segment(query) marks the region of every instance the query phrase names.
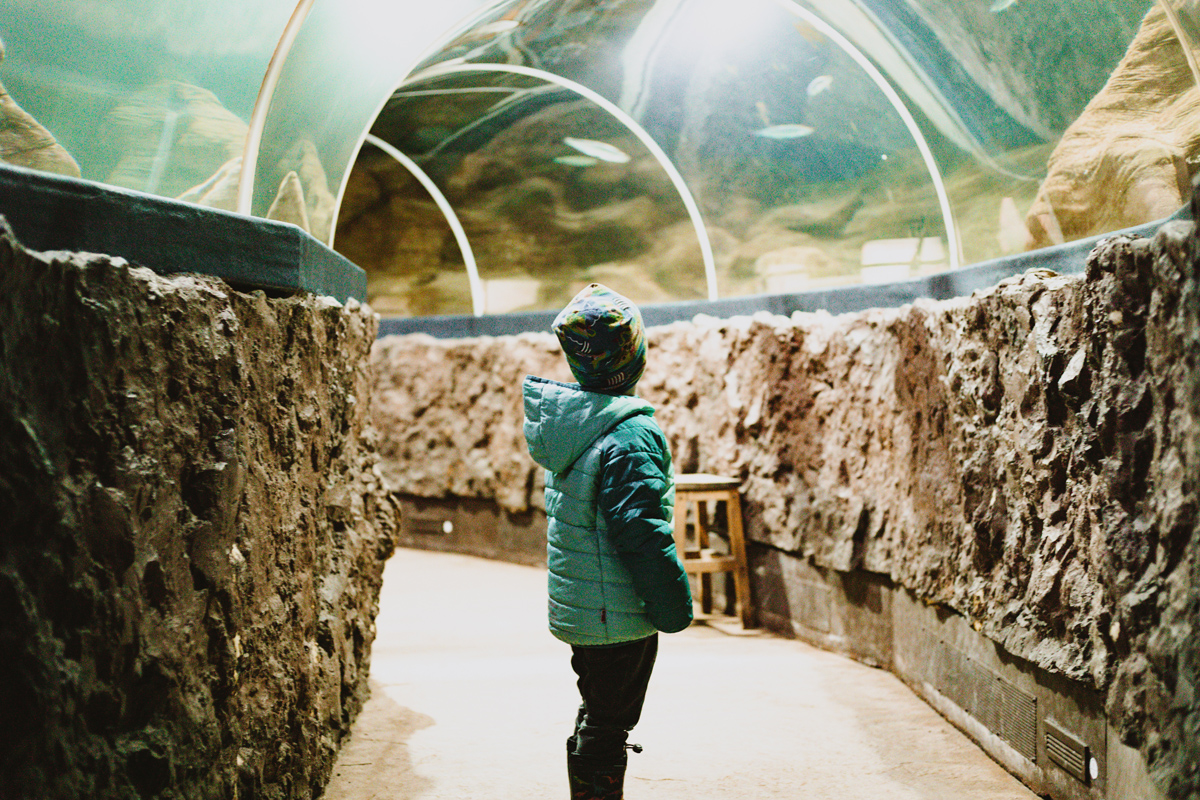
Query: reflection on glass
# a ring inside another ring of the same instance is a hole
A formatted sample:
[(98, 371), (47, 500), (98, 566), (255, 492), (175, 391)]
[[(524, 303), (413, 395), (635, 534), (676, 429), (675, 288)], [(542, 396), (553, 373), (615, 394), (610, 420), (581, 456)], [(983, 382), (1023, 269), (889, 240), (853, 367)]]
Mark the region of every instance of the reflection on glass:
[(109, 0), (85, 4), (71, 0), (10, 0), (0, 27), (5, 53), (0, 79), (10, 96), (1, 109), (10, 130), (17, 119), (26, 140), (0, 156), (12, 163), (225, 208), (233, 208), (246, 128), (262, 76), (295, 0), (266, 0), (249, 4), (234, 0), (216, 0), (202, 4), (176, 0)]
[[(1192, 50), (1196, 0), (1171, 0), (1158, 7), (1145, 0), (1058, 0), (963, 3), (953, 0), (750, 0), (735, 7), (717, 0), (580, 5), (549, 0), (515, 0), (495, 6), (474, 36), (460, 32), (426, 60), (425, 66), (451, 61), (506, 63), (544, 70), (584, 84), (620, 106), (663, 147), (701, 205), (717, 263), (721, 296), (793, 291), (850, 283), (899, 280), (1162, 218), (1183, 204), (1200, 147), (1189, 132), (1199, 128), (1177, 101), (1194, 88)], [(669, 241), (677, 217), (611, 241), (582, 260), (614, 257), (640, 266), (645, 282), (664, 287), (663, 274), (682, 272)], [(557, 163), (592, 170), (607, 162), (575, 148)], [(580, 276), (594, 272), (598, 264), (559, 258), (560, 270)], [(1136, 93), (1120, 91), (1128, 71), (1150, 67)], [(470, 183), (463, 183), (457, 202), (472, 205)], [(510, 233), (497, 226), (486, 234), (504, 243)], [(546, 120), (558, 142), (572, 135)], [(1123, 105), (1134, 109), (1123, 119), (1108, 113)], [(530, 250), (521, 256), (536, 265), (543, 256)]]
[[(667, 4), (563, 16), (552, 14), (554, 3), (512, 3), (505, 15), (516, 24), (500, 42), (453, 44), (430, 60), (515, 61), (568, 73), (631, 111), (668, 154), (701, 204), (717, 263), (717, 285), (722, 296), (793, 291), (860, 280), (883, 281), (945, 269), (950, 261), (942, 210), (912, 133), (879, 88), (841, 48), (773, 3), (745, 4), (732, 16), (727, 5), (696, 1), (661, 11)], [(375, 130), (441, 179), (472, 236), (484, 281), (505, 280), (510, 302), (487, 304), (489, 311), (555, 307), (589, 280), (601, 280), (643, 303), (703, 298), (706, 290), (697, 263), (699, 243), (665, 171), (616, 119), (552, 86), (524, 88), (517, 97), (487, 98), (481, 80), (477, 97), (464, 87), (403, 87), (385, 109)], [(585, 43), (595, 61), (574, 58)], [(606, 68), (620, 62), (625, 74)]]
[[(372, 132), (408, 154), (445, 191), (468, 234), (479, 266), (486, 314), (560, 306), (589, 281), (600, 281), (643, 302), (705, 297), (706, 283), (695, 232), (677, 190), (657, 159), (620, 120), (568, 89), (527, 76), (498, 73), (470, 73), (441, 76), (405, 87), (392, 96)], [(418, 292), (416, 287), (438, 283), (430, 274), (412, 270), (404, 287), (393, 283), (402, 266), (392, 263), (387, 282), (371, 283), (375, 306), (396, 304), (383, 298), (386, 285), (401, 294), (407, 304), (436, 302), (440, 314), (470, 307), (469, 298), (453, 293), (467, 288), (462, 278)], [(376, 203), (369, 215), (385, 221), (392, 203), (426, 202), (410, 182), (391, 201)], [(389, 224), (342, 215), (338, 233), (339, 244), (358, 239), (357, 226)], [(683, 248), (684, 261), (653, 257), (667, 248)], [(363, 180), (353, 174), (346, 194), (359, 193)]]
[[(845, 47), (808, 22), (773, 3), (763, 3), (739, 9), (739, 37), (724, 38), (713, 18), (719, 3), (687, 4), (660, 42), (655, 63), (642, 81), (653, 96), (658, 85), (663, 98), (645, 103), (648, 114), (656, 112), (658, 129), (675, 141), (674, 154), (713, 220), (714, 236), (723, 236), (726, 264), (721, 283), (722, 295), (788, 292), (858, 281), (885, 282), (948, 268), (951, 244), (932, 174), (914, 133), (882, 90)], [(697, 59), (691, 48), (694, 41), (705, 41), (705, 58)]]
[(1166, 0), (1162, 4), (1176, 36), (1184, 49), (1184, 53), (1195, 81), (1200, 85), (1200, 0)]
[(1040, 247), (1156, 220), (1175, 212), (1190, 196), (1190, 184), (1198, 153), (1196, 132), (1200, 121), (1195, 80), (1189, 61), (1190, 46), (1182, 44), (1165, 11), (1169, 4), (1161, 3), (1151, 6), (1111, 77), (1093, 96), (1057, 142), (1048, 159), (1046, 175), (1025, 219), (1029, 236), (1026, 247)]
[(473, 308), (468, 274), (446, 218), (413, 174), (382, 150), (368, 145), (362, 149), (350, 175), (338, 220), (338, 250), (368, 271), (368, 301), (376, 312), (386, 315), (403, 316), (442, 314), (472, 314)]
[[(869, 29), (877, 34), (872, 51), (915, 108), (924, 116), (932, 139), (940, 139), (939, 158), (963, 235), (965, 264), (1042, 247), (1160, 218), (1168, 213), (1115, 215), (1092, 207), (1082, 194), (1112, 192), (1111, 177), (1098, 174), (1099, 162), (1124, 159), (1107, 148), (1122, 137), (1120, 120), (1102, 124), (1107, 133), (1071, 155), (1078, 131), (1096, 126), (1085, 109), (1107, 91), (1105, 86), (1133, 40), (1151, 3), (1098, 0), (1070, 3), (997, 2), (976, 4), (921, 0), (902, 4), (876, 0), (856, 4), (872, 22)], [(847, 27), (845, 7), (827, 0), (805, 0), (844, 26), (848, 36), (865, 40), (863, 26)], [(1171, 212), (1183, 202), (1177, 192)], [(1081, 184), (1063, 193), (1068, 182)]]

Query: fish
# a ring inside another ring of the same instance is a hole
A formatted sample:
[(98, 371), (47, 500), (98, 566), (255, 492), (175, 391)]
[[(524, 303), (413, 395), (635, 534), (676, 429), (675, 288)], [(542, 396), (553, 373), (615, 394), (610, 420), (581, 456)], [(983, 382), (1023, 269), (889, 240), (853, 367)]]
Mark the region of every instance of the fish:
[(833, 77), (829, 75), (822, 75), (813, 79), (809, 84), (807, 88), (807, 94), (810, 98), (815, 97), (830, 88), (833, 82)]
[(521, 26), (521, 22), (514, 19), (501, 18), (492, 22), (487, 23), (471, 31), (472, 35), (481, 38), (507, 32)]
[(991, 13), (999, 13), (1007, 9), (1016, 3), (1018, 0), (995, 0), (991, 3), (990, 10)]
[(599, 163), (599, 160), (590, 156), (582, 155), (565, 155), (556, 157), (552, 160), (556, 163), (574, 167), (589, 167)]
[(612, 163), (626, 163), (631, 160), (629, 155), (620, 149), (608, 143), (587, 139), (581, 139), (570, 137), (563, 138), (563, 143), (586, 156)]
[(805, 137), (811, 135), (815, 129), (807, 125), (792, 123), (774, 125), (754, 131), (753, 135), (765, 138), (777, 140), (784, 140)]
[(811, 43), (816, 44), (822, 44), (826, 41), (826, 37), (815, 28), (806, 22), (800, 21), (794, 23), (794, 27), (802, 37)]

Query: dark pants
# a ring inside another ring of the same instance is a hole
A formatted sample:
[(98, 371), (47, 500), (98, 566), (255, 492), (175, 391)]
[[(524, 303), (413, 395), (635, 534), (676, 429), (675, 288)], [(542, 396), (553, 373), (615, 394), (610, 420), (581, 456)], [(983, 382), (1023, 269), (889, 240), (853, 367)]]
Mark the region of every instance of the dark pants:
[(578, 676), (577, 683), (582, 701), (577, 718), (574, 734), (567, 740), (568, 754), (585, 757), (592, 763), (625, 764), (625, 746), (629, 732), (639, 721), (650, 677), (657, 655), (658, 635), (654, 634), (644, 639), (611, 647), (573, 647), (572, 667)]

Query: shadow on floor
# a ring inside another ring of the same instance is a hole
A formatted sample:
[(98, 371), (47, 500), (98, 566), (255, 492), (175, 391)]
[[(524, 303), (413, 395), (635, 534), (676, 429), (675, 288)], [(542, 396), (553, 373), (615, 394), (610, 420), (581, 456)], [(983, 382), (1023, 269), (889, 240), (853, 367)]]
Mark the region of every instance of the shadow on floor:
[(359, 715), (349, 739), (344, 742), (331, 779), (323, 796), (324, 800), (362, 800), (378, 796), (375, 790), (382, 786), (387, 787), (389, 800), (409, 800), (418, 797), (433, 786), (433, 780), (415, 773), (408, 743), (414, 733), (435, 724), (431, 717), (403, 707), (390, 698), (378, 682), (371, 680), (371, 695)]

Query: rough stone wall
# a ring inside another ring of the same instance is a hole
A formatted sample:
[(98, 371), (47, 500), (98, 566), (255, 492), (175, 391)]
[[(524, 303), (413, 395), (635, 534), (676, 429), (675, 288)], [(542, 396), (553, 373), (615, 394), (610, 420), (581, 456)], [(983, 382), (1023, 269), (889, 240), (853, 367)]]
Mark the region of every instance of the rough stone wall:
[[(1200, 718), (1193, 691), (1200, 677), (1200, 541), (1196, 514), (1200, 426), (1197, 242), (1190, 223), (1174, 223), (1154, 240), (1111, 239), (1091, 253), (1084, 278), (1032, 272), (966, 298), (835, 317), (825, 314), (692, 321), (650, 331), (650, 365), (638, 391), (655, 405), (681, 471), (710, 471), (742, 479), (747, 529), (753, 540), (828, 568), (883, 573), (925, 601), (954, 609), (1010, 653), (1107, 694), (1109, 717), (1127, 742), (1140, 746), (1172, 798), (1200, 791), (1197, 764)], [(420, 497), (489, 497), (511, 512), (541, 505), (541, 476), (524, 451), (519, 383), (525, 372), (570, 379), (549, 333), (443, 342), (422, 335), (384, 339), (376, 347), (385, 475), (395, 490)]]
[(382, 489), (368, 410), (371, 385), (367, 356), (377, 328), (369, 309), (308, 297), (269, 298), (261, 292), (241, 293), (215, 279), (185, 275), (163, 277), (115, 258), (89, 254), (28, 252), (3, 229), (0, 248), (0, 652), (0, 797), (179, 798), (312, 798), (323, 790), (339, 743), (364, 699), (383, 562), (391, 550), (395, 511)]

